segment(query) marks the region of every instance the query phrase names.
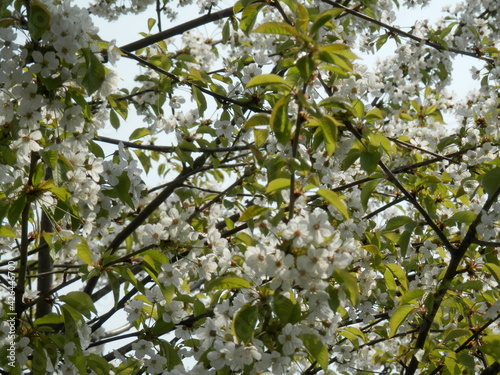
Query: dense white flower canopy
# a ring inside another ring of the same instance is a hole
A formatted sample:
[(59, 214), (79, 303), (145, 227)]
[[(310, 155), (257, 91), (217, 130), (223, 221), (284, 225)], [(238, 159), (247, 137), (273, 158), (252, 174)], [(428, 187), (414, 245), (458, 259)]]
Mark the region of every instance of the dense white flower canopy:
[[(0, 277), (2, 288), (0, 310), (0, 367), (11, 374), (372, 374), (491, 374), (500, 372), (500, 260), (499, 256), (500, 184), (499, 129), (500, 45), (498, 1), (450, 2), (439, 15), (402, 26), (398, 17), (400, 9), (436, 9), (436, 2), (383, 0), (185, 1), (94, 0), (85, 4), (68, 0), (0, 1)], [(121, 46), (103, 37), (97, 25), (132, 16), (144, 23), (143, 32), (134, 42)], [(470, 90), (455, 73), (457, 56), (472, 62)], [(124, 61), (135, 66), (134, 74), (125, 68)], [(118, 131), (115, 138), (107, 136), (111, 127)]]

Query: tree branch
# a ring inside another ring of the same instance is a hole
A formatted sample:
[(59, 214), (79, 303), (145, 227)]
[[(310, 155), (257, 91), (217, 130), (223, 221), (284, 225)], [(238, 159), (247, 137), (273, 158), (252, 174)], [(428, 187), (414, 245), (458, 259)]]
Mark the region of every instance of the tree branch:
[(231, 17), (234, 15), (233, 7), (229, 7), (217, 12), (207, 14), (182, 24), (149, 36), (121, 47), (119, 48), (124, 52), (131, 52), (139, 50), (158, 42), (172, 37), (206, 24), (226, 18)]
[(215, 147), (211, 148), (207, 147), (200, 147), (195, 151), (192, 149), (176, 146), (163, 146), (148, 144), (141, 144), (133, 142), (120, 140), (112, 138), (100, 136), (96, 136), (94, 140), (111, 144), (119, 145), (121, 142), (125, 147), (132, 148), (153, 151), (159, 152), (170, 153), (174, 152), (178, 149), (183, 151), (192, 152), (203, 152), (210, 153), (225, 152), (229, 152), (247, 150), (251, 148), (251, 145), (245, 146), (219, 147)]
[(441, 52), (443, 51), (450, 52), (457, 54), (471, 57), (485, 61), (491, 64), (494, 64), (494, 59), (479, 55), (478, 53), (461, 50), (454, 48), (446, 48), (440, 44), (431, 41), (427, 39), (421, 38), (395, 27), (389, 25), (385, 23), (358, 12), (343, 5), (335, 1), (327, 0), (322, 0), (323, 2), (333, 6), (334, 7), (343, 9), (347, 13), (364, 20), (382, 27), (391, 33), (422, 43), (437, 50)]
[(137, 55), (124, 51), (125, 56), (129, 58), (137, 61), (143, 65), (146, 66), (155, 71), (170, 78), (175, 83), (182, 84), (191, 87), (195, 87), (202, 92), (212, 97), (221, 103), (224, 104), (230, 103), (249, 110), (253, 112), (262, 113), (270, 113), (271, 111), (256, 107), (252, 106), (247, 103), (239, 101), (211, 91), (203, 87), (188, 81), (182, 80), (175, 75), (159, 67)]
[[(491, 207), (496, 201), (500, 193), (500, 186), (496, 191), (489, 196), (482, 209), (474, 221), (469, 227), (460, 245), (451, 255), (450, 262), (435, 294), (432, 310), (425, 314), (421, 325), (415, 346), (416, 349), (423, 349), (432, 324), (446, 293), (449, 289), (452, 281), (457, 274), (457, 270), (466, 252), (475, 239), (477, 227), (480, 224), (483, 212), (488, 212)], [(404, 375), (414, 375), (417, 370), (419, 362), (417, 358), (413, 355)]]
[[(38, 274), (40, 275), (37, 280), (37, 288), (40, 295), (46, 295), (51, 290), (53, 281), (53, 262), (50, 253), (50, 248), (47, 246), (38, 253)], [(54, 231), (54, 228), (46, 210), (42, 210), (40, 222), (40, 245), (42, 246), (46, 244), (45, 238), (42, 233), (50, 233)], [(52, 311), (52, 301), (43, 298), (36, 306), (36, 318), (40, 318), (48, 314)], [(47, 181), (52, 178), (52, 170), (47, 165), (44, 178)]]

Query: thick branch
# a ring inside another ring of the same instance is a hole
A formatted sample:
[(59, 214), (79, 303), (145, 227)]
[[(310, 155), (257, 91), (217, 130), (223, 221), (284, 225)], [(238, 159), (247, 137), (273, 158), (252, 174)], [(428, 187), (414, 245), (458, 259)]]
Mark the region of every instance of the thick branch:
[(120, 50), (127, 52), (132, 52), (149, 46), (160, 41), (167, 39), (206, 24), (226, 18), (234, 16), (233, 7), (229, 7), (217, 12), (207, 14), (192, 20), (150, 36), (144, 38), (121, 47)]
[(23, 192), (25, 200), (24, 207), (21, 214), (21, 233), (20, 256), (20, 260), (18, 270), (18, 279), (16, 288), (15, 303), (15, 310), (17, 318), (16, 325), (19, 324), (22, 314), (25, 311), (26, 307), (23, 300), (23, 296), (25, 291), (25, 286), (27, 273), (28, 261), (29, 231), (29, 221), (31, 205), (31, 197), (26, 193), (33, 185), (33, 177), (39, 157), (37, 153), (31, 151), (31, 156), (29, 173), (27, 185), (24, 192)]
[(102, 142), (119, 145), (121, 142), (125, 147), (132, 148), (153, 151), (168, 153), (174, 152), (178, 149), (182, 151), (194, 152), (205, 152), (209, 153), (224, 152), (229, 152), (247, 150), (251, 148), (251, 146), (216, 147), (211, 148), (207, 147), (200, 147), (195, 151), (192, 149), (185, 148), (177, 146), (163, 146), (147, 144), (140, 144), (133, 142), (125, 141), (107, 137), (100, 136), (96, 136), (94, 139)]
[[(53, 281), (53, 263), (49, 247), (47, 246), (38, 253), (38, 272), (40, 276), (37, 279), (37, 287), (40, 295), (46, 295), (51, 290)], [(48, 214), (45, 209), (42, 210), (40, 226), (40, 245), (42, 246), (46, 244), (45, 238), (42, 233), (50, 233), (54, 231), (52, 223)], [(52, 311), (52, 303), (48, 298), (40, 301), (36, 307), (36, 318), (40, 318), (48, 314)], [(52, 172), (50, 168), (46, 166), (45, 179), (46, 180), (52, 179)]]

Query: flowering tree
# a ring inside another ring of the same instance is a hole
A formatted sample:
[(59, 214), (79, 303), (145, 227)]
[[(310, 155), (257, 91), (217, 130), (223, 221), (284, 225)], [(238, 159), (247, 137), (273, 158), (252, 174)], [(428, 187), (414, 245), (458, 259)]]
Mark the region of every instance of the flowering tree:
[[(423, 6), (429, 1), (351, 0), (240, 0), (224, 8), (216, 2), (98, 1), (84, 9), (65, 0), (0, 1), (0, 184), (0, 281), (3, 287), (0, 367), (9, 373), (112, 374), (493, 374), (500, 372), (500, 260), (498, 255), (500, 208), (499, 123), (500, 43), (498, 2), (493, 0), (454, 4), (435, 24), (416, 22), (409, 31), (396, 27), (395, 8)], [(92, 17), (113, 19), (125, 14), (153, 11), (143, 38), (122, 48), (100, 38)], [(454, 57), (462, 55), (475, 62), (476, 88), (459, 100), (447, 91), (452, 78)], [(101, 136), (105, 126), (122, 129), (129, 114), (135, 111), (143, 119), (125, 140)], [(131, 60), (143, 68), (130, 89), (119, 87), (120, 61)], [(175, 18), (177, 7), (201, 10), (191, 21), (162, 31), (162, 20)], [(372, 66), (363, 65), (362, 55), (375, 53), (384, 48), (384, 58)], [(211, 38), (203, 37), (197, 26), (210, 25)], [(147, 180), (155, 174), (165, 181), (155, 186)], [(107, 156), (103, 148), (106, 143), (116, 151)]]

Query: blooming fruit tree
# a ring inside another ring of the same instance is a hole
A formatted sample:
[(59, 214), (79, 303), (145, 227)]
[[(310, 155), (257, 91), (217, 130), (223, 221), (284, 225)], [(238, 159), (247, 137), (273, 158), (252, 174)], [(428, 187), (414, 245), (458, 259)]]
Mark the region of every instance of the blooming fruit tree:
[[(500, 261), (499, 257), (500, 183), (499, 130), (500, 40), (498, 0), (455, 2), (433, 22), (419, 20), (408, 28), (398, 27), (397, 9), (428, 6), (429, 1), (365, 0), (240, 0), (233, 3), (106, 0), (84, 5), (64, 0), (1, 0), (0, 4), (0, 264), (2, 291), (0, 338), (0, 368), (11, 374), (406, 374), (497, 374), (500, 370)], [(101, 38), (94, 24), (99, 17), (110, 21), (133, 12), (144, 19), (144, 32), (136, 42), (120, 47)], [(453, 95), (450, 87), (456, 56), (473, 63), (474, 88)], [(131, 87), (121, 87), (120, 66), (126, 60), (140, 67)], [(102, 131), (112, 126), (127, 137), (106, 138)], [(176, 13), (195, 10), (189, 21), (175, 23)], [(380, 54), (379, 62), (365, 65), (363, 57)], [(178, 26), (163, 29), (166, 19)]]

